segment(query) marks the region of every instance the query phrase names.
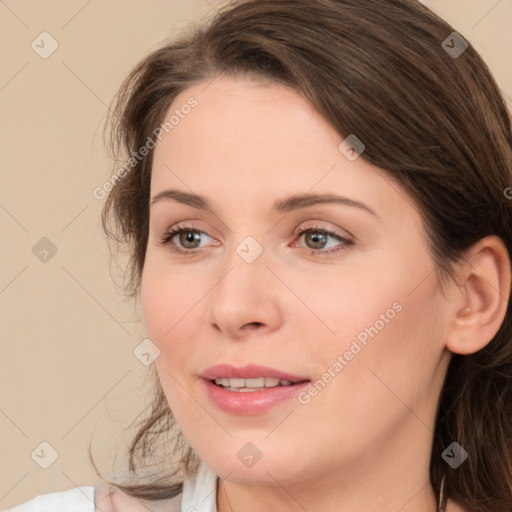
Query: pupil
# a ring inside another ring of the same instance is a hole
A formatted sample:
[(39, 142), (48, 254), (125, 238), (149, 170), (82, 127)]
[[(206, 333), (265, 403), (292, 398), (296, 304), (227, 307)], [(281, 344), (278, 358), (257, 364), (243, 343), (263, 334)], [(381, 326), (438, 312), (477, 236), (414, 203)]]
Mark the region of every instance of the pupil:
[[(189, 242), (193, 243), (195, 238), (196, 238), (197, 233), (189, 232), (188, 231), (185, 235), (185, 242)], [(186, 245), (186, 243), (182, 244), (185, 245)]]
[[(314, 244), (318, 244), (323, 245), (325, 242), (325, 235), (320, 233), (312, 234), (311, 233), (307, 236), (311, 239), (313, 239), (313, 242)], [(318, 237), (319, 237), (324, 240), (322, 240), (319, 242), (318, 240), (314, 240), (314, 239)], [(318, 248), (317, 246), (316, 248)]]

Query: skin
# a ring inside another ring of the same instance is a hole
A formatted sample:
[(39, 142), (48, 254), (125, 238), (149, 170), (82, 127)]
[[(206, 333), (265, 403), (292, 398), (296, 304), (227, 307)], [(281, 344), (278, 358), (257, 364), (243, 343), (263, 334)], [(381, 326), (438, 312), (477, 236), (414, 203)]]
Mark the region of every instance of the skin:
[[(219, 77), (210, 83), (197, 84), (179, 94), (165, 118), (194, 95), (199, 105), (157, 143), (154, 154), (150, 197), (170, 188), (206, 196), (212, 208), (204, 211), (169, 199), (151, 205), (149, 237), (141, 291), (144, 321), (148, 335), (161, 351), (155, 363), (166, 397), (183, 433), (197, 454), (221, 478), (217, 496), (218, 512), (302, 511), (311, 510), (364, 512), (436, 512), (436, 499), (428, 475), (436, 405), (452, 352), (471, 353), (488, 344), (502, 323), (510, 288), (510, 262), (502, 241), (494, 236), (482, 240), (467, 255), (470, 264), (460, 266), (457, 283), (450, 284), (443, 295), (438, 286), (419, 213), (410, 196), (384, 172), (361, 158), (350, 161), (337, 149), (343, 138), (299, 95), (284, 86), (250, 80)], [(234, 415), (219, 410), (206, 397), (199, 374), (209, 366), (224, 362), (238, 367), (250, 363), (266, 365), (317, 381), (363, 330), (371, 326), (398, 301), (402, 308), (306, 406), (293, 398), (257, 416)], [(274, 201), (295, 194), (326, 192), (345, 196), (370, 206), (378, 216), (348, 205), (322, 204), (282, 214), (271, 211)], [(202, 230), (197, 241), (187, 242), (186, 233), (161, 246), (158, 239), (177, 224)], [(246, 263), (235, 249), (249, 235), (264, 249), (253, 263)], [(354, 242), (349, 246), (330, 236), (321, 240), (293, 233), (296, 227), (328, 229)], [(248, 441), (257, 446), (263, 456), (253, 467), (243, 466), (236, 454)], [(197, 251), (190, 257), (170, 251), (172, 246)], [(449, 500), (447, 512), (463, 511)], [(344, 248), (322, 258), (320, 252)]]

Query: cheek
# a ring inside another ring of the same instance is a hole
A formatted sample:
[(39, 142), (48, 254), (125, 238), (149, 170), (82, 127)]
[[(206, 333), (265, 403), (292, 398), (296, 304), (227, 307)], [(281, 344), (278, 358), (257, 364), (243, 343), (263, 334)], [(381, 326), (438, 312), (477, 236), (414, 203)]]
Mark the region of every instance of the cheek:
[(144, 269), (141, 285), (141, 301), (144, 324), (149, 338), (162, 349), (161, 344), (161, 339), (172, 326), (171, 319), (166, 311), (174, 309), (168, 303), (173, 301), (173, 296), (168, 294), (163, 280), (158, 278), (158, 273), (153, 271), (150, 266), (146, 265)]
[(347, 328), (338, 334), (339, 345), (331, 350), (331, 360), (335, 361), (338, 355), (344, 356), (344, 367), (338, 374), (335, 385), (326, 393), (324, 406), (334, 403), (344, 404), (344, 409), (360, 420), (369, 436), (377, 436), (379, 425), (390, 425), (410, 414), (411, 408), (426, 425), (431, 421), (430, 406), (434, 401), (435, 374), (443, 351), (440, 304), (436, 289), (432, 282), (426, 282), (414, 292), (402, 284), (402, 290), (389, 288), (387, 293), (376, 299), (361, 305), (362, 314), (353, 303), (350, 307), (356, 321), (348, 323)]
[[(327, 404), (332, 400), (346, 402), (348, 397), (360, 397), (363, 393), (366, 399), (378, 406), (379, 400), (389, 397), (399, 403), (393, 395), (392, 389), (406, 402), (416, 400), (432, 379), (443, 350), (443, 338), (441, 316), (441, 301), (434, 274), (428, 275), (428, 263), (424, 265), (417, 255), (415, 259), (399, 258), (395, 256), (387, 260), (373, 261), (373, 265), (349, 272), (341, 270), (334, 281), (331, 276), (316, 276), (315, 281), (296, 287), (297, 295), (305, 297), (308, 308), (317, 315), (299, 313), (294, 320), (302, 326), (301, 330), (311, 342), (311, 334), (316, 331), (314, 346), (309, 352), (316, 362), (317, 378), (330, 379), (326, 372), (337, 375), (332, 384), (328, 384), (323, 398), (317, 401)], [(303, 347), (308, 350), (309, 341)]]
[(200, 297), (200, 290), (196, 290), (193, 284), (193, 280), (183, 272), (178, 272), (156, 262), (151, 257), (146, 260), (141, 283), (141, 301), (144, 324), (149, 337), (155, 344), (159, 345), (160, 350), (164, 350), (166, 345), (176, 336), (176, 332), (183, 328), (181, 324)]
[(190, 349), (191, 345), (182, 337), (190, 319), (187, 314), (193, 303), (197, 302), (190, 290), (180, 278), (172, 275), (158, 266), (147, 260), (144, 269), (141, 284), (141, 301), (144, 324), (147, 335), (160, 351), (160, 355), (154, 363), (165, 395), (174, 415), (178, 421), (186, 421), (190, 416), (194, 416), (196, 412), (189, 410), (186, 403), (190, 403), (180, 384), (183, 380), (183, 374), (191, 358)]
[(385, 327), (384, 334), (385, 343), (375, 342), (372, 351), (372, 369), (384, 380), (394, 383), (398, 389), (403, 390), (404, 399), (411, 392), (411, 400), (415, 388), (418, 393), (422, 386), (427, 386), (432, 379), (443, 351), (444, 345), (440, 301), (436, 290), (426, 288), (425, 290), (418, 290), (409, 296), (401, 299), (403, 310)]
[(364, 330), (378, 322), (378, 326), (382, 325), (381, 314), (392, 319), (396, 314), (396, 310), (393, 306), (399, 296), (397, 283), (400, 279), (394, 279), (389, 272), (384, 277), (373, 269), (363, 267), (359, 269), (346, 266), (333, 273), (332, 268), (319, 272), (309, 279), (304, 279), (304, 273), (284, 274), (284, 280), (293, 292), (287, 300), (287, 310), (290, 314), (291, 323), (300, 326), (300, 332), (307, 333), (303, 342), (306, 346), (308, 337), (315, 333), (327, 350), (329, 346), (338, 351), (348, 349), (352, 338), (363, 332), (360, 338), (364, 338)]
[(189, 385), (185, 382), (198, 368), (194, 366), (200, 353), (197, 342), (201, 338), (198, 333), (200, 327), (199, 320), (205, 316), (201, 314), (201, 299), (208, 290), (183, 270), (177, 271), (164, 264), (160, 264), (150, 257), (147, 261), (143, 272), (141, 284), (141, 301), (144, 325), (148, 338), (160, 349), (160, 355), (155, 361), (156, 368), (171, 407), (179, 409), (181, 398), (186, 404), (187, 398), (180, 385)]

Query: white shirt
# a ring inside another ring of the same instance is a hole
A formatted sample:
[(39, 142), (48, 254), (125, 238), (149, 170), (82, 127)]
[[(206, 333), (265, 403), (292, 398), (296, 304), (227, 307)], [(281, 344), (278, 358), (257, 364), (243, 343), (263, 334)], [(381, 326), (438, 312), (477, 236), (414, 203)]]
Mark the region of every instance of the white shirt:
[[(216, 493), (218, 481), (218, 476), (201, 461), (196, 473), (184, 481), (182, 493), (169, 500), (157, 502), (146, 500), (149, 509), (158, 512), (217, 512), (216, 505)], [(54, 492), (40, 495), (31, 500), (14, 507), (5, 512), (101, 512), (105, 508), (95, 509), (95, 492), (98, 486), (82, 486), (59, 492)], [(139, 500), (123, 493), (122, 503), (118, 501), (112, 512), (147, 512), (148, 508), (141, 504)]]

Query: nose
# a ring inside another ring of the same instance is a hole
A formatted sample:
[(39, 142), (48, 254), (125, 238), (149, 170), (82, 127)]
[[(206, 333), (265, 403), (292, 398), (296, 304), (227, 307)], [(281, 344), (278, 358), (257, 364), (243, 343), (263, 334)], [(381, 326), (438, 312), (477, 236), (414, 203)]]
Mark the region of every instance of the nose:
[(263, 254), (255, 261), (248, 263), (241, 258), (235, 252), (223, 268), (223, 275), (217, 283), (210, 297), (208, 319), (213, 328), (232, 339), (242, 339), (255, 332), (263, 334), (275, 331), (281, 326), (283, 317), (280, 305), (280, 293), (279, 282), (267, 266), (266, 259)]

